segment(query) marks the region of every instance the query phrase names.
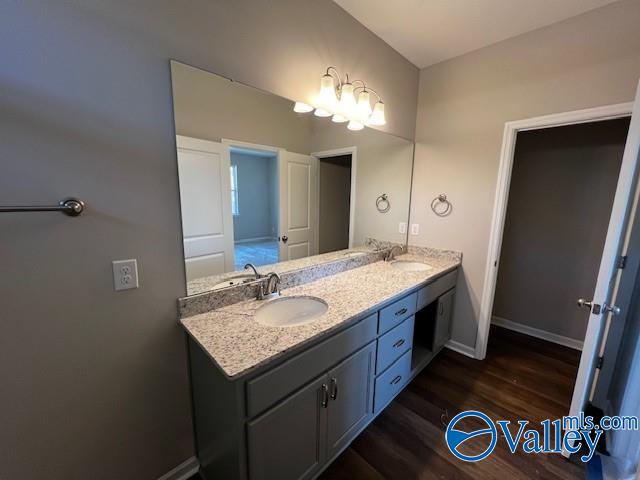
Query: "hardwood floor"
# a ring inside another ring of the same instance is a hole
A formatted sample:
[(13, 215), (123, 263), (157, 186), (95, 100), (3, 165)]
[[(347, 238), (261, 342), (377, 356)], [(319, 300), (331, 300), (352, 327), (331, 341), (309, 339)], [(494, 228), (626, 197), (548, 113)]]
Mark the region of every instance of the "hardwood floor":
[(451, 418), (461, 411), (475, 409), (485, 413), (494, 420), (502, 419), (514, 421), (525, 419), (537, 423), (547, 418), (554, 419), (567, 415), (579, 359), (579, 352), (574, 350), (497, 327), (492, 327), (486, 361), (481, 362), (445, 349), (386, 409), (321, 476), (321, 480), (417, 479), (573, 479), (586, 477), (584, 467), (570, 462), (558, 454), (511, 454), (503, 440), (499, 440), (495, 451), (481, 462), (463, 463), (452, 455), (445, 443), (446, 418)]

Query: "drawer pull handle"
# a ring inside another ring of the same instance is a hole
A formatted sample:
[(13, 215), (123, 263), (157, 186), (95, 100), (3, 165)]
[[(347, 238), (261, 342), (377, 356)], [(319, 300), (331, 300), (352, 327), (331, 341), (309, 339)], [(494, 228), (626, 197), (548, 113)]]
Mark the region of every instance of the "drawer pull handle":
[(330, 397), (332, 400), (336, 400), (338, 395), (338, 383), (336, 378), (331, 378), (331, 390)]
[(401, 309), (394, 314), (397, 316), (403, 315), (407, 312), (407, 308), (403, 308)]
[(322, 408), (327, 408), (328, 404), (329, 397), (328, 392), (328, 388), (326, 384), (322, 384), (322, 399), (321, 404)]
[(399, 340), (393, 344), (394, 349), (395, 348), (398, 348), (404, 344), (405, 342), (405, 340), (403, 339), (401, 339)]
[(392, 385), (394, 385), (400, 382), (402, 378), (402, 376), (401, 375), (397, 375), (390, 383)]

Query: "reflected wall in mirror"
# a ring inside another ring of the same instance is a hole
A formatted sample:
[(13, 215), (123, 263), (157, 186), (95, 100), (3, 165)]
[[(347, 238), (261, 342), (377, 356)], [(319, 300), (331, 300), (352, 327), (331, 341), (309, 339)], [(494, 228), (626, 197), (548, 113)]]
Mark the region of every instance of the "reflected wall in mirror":
[[(172, 60), (171, 65), (184, 246), (188, 294), (235, 284), (228, 272), (243, 271), (246, 264), (251, 263), (258, 267), (319, 255), (318, 263), (373, 248), (367, 239), (406, 244), (414, 145), (411, 141), (368, 128), (353, 132), (329, 119), (294, 112), (292, 101)], [(384, 200), (376, 202), (381, 195), (386, 195), (389, 208)], [(250, 278), (238, 276), (239, 283)], [(280, 272), (288, 264), (280, 264)]]

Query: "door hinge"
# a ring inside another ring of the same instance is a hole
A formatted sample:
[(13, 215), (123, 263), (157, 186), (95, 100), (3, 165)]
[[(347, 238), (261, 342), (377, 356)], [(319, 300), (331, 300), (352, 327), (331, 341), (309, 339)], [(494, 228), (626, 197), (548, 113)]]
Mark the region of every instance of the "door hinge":
[(599, 356), (597, 360), (596, 369), (602, 369), (603, 364), (604, 360), (604, 356)]
[(624, 269), (626, 266), (627, 260), (627, 256), (625, 255), (618, 257), (617, 268), (620, 269)]

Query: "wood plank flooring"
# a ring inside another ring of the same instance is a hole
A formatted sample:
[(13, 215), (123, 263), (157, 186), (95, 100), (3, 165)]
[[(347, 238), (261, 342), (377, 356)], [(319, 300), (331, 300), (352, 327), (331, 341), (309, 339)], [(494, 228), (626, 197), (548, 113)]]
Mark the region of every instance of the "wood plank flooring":
[(526, 419), (536, 423), (548, 418), (555, 419), (567, 415), (579, 360), (579, 352), (574, 350), (497, 327), (492, 327), (486, 361), (481, 362), (445, 349), (386, 409), (321, 476), (321, 480), (438, 479), (576, 479), (585, 477), (584, 467), (570, 462), (558, 454), (512, 454), (501, 439), (492, 454), (481, 462), (469, 463), (460, 461), (449, 452), (444, 439), (445, 421), (461, 411), (475, 408), (495, 419), (513, 420)]

